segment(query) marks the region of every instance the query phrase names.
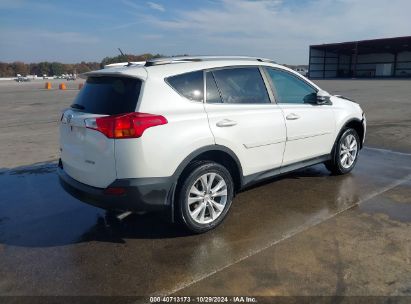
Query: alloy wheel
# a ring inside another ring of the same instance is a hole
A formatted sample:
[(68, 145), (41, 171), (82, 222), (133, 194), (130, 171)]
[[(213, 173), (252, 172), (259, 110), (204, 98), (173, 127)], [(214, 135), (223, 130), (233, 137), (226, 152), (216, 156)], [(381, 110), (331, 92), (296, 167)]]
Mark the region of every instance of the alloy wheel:
[(343, 168), (347, 169), (351, 167), (354, 163), (357, 156), (358, 149), (358, 145), (357, 140), (355, 136), (351, 134), (347, 134), (347, 136), (346, 137), (342, 139), (340, 147), (340, 163)]
[(227, 185), (224, 179), (219, 174), (210, 172), (202, 175), (193, 183), (190, 189), (187, 200), (190, 217), (196, 222), (200, 224), (207, 224), (213, 222), (220, 216), (224, 209), (227, 202), (228, 193), (227, 192)]

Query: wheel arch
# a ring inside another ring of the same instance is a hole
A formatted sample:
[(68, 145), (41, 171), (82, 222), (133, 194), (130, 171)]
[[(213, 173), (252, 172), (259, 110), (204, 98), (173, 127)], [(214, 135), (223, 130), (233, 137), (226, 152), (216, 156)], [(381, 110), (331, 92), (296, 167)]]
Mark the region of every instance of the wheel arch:
[(360, 139), (360, 149), (364, 148), (363, 147), (363, 141), (365, 133), (364, 127), (361, 120), (357, 118), (354, 118), (347, 120), (342, 126), (339, 131), (338, 135), (335, 140), (332, 151), (332, 153), (334, 152), (336, 145), (340, 137), (344, 131), (348, 128), (353, 128), (357, 133)]
[(175, 181), (178, 183), (180, 179), (184, 174), (191, 164), (197, 161), (203, 161), (205, 160), (214, 161), (226, 167), (229, 171), (233, 178), (236, 192), (242, 187), (243, 183), (243, 173), (241, 164), (238, 158), (234, 152), (230, 149), (224, 146), (220, 145), (209, 145), (198, 149), (189, 154), (180, 164), (173, 175)]
[[(362, 144), (365, 133), (364, 127), (361, 120), (357, 118), (353, 118), (346, 121), (342, 126), (339, 131), (338, 135), (335, 140), (333, 147), (331, 151), (331, 160), (324, 163), (329, 171), (330, 171), (334, 174), (338, 175), (347, 173), (351, 171), (353, 167), (348, 171), (344, 172), (340, 171), (343, 169), (336, 168), (337, 159), (338, 153), (336, 153), (339, 141), (341, 137), (347, 129), (354, 129), (357, 133), (360, 140), (359, 149), (364, 145)], [(355, 161), (358, 159), (356, 157)]]
[(168, 199), (171, 209), (171, 221), (175, 223), (175, 201), (181, 178), (190, 167), (190, 165), (197, 161), (207, 160), (211, 160), (226, 166), (232, 175), (235, 187), (234, 194), (242, 188), (243, 184), (243, 173), (241, 164), (235, 153), (230, 149), (221, 145), (208, 145), (198, 149), (189, 154), (180, 164), (173, 175), (173, 184), (169, 192)]

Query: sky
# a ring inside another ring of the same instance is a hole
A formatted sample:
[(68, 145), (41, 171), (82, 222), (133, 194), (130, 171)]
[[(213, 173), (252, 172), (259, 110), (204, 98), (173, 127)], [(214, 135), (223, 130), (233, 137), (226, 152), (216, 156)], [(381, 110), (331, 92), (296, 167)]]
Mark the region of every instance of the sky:
[(130, 54), (157, 53), (168, 55), (188, 54), (193, 55), (234, 55), (263, 57), (272, 59), (280, 63), (293, 64), (307, 64), (309, 45), (327, 43), (411, 35), (411, 0), (208, 0), (101, 0), (97, 1), (71, 0), (0, 0), (0, 60), (5, 62), (20, 61), (28, 62), (53, 61), (72, 63), (83, 61), (101, 61), (104, 57), (118, 55), (117, 47)]

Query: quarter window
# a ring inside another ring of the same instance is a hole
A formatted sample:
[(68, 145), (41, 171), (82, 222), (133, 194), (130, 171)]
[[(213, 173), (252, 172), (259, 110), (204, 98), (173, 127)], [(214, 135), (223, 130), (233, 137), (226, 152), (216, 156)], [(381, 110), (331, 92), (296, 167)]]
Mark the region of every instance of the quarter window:
[(203, 71), (195, 71), (197, 72), (192, 72), (170, 77), (167, 78), (167, 82), (179, 93), (185, 97), (191, 100), (196, 101), (203, 101), (204, 82), (203, 81)]
[(222, 98), (219, 102), (217, 97), (216, 102), (230, 103), (241, 104), (251, 104), (270, 103), (270, 101), (266, 87), (258, 68), (254, 67), (246, 67), (242, 68), (231, 68), (212, 71), (216, 83)]
[(298, 104), (309, 103), (314, 103), (316, 100), (316, 95), (317, 91), (311, 86), (302, 80), (294, 76), (289, 73), (275, 69), (268, 68), (267, 70), (270, 77), (275, 88), (277, 95), (277, 101), (280, 103), (294, 103)]

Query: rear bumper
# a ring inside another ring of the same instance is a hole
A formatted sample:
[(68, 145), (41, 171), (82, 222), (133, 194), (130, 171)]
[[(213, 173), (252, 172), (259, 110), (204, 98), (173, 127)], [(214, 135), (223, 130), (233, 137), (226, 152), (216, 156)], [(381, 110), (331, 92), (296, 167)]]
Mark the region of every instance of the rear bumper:
[(148, 211), (163, 210), (169, 207), (171, 202), (174, 186), (172, 177), (148, 178), (124, 179), (119, 179), (115, 181), (108, 187), (125, 188), (124, 194), (118, 195), (106, 194), (104, 188), (97, 188), (81, 183), (69, 176), (60, 165), (57, 170), (59, 177), (60, 183), (65, 190), (74, 197), (84, 202), (107, 210), (130, 211)]

